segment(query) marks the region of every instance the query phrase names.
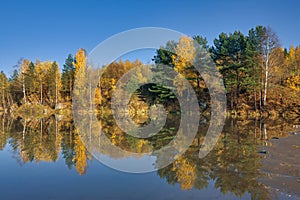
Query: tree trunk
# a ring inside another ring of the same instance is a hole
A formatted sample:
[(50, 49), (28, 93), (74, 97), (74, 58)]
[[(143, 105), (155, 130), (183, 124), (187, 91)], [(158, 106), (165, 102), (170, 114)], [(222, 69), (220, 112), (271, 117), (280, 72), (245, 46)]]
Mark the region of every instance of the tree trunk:
[(239, 81), (240, 83), (239, 76), (239, 72), (240, 71), (236, 70), (236, 78), (237, 82), (235, 94), (235, 105), (236, 103), (235, 107), (236, 105), (236, 111), (239, 107), (239, 99), (240, 87), (239, 83), (240, 85)]
[(71, 101), (72, 97), (72, 92), (73, 84), (72, 73), (71, 75), (72, 71), (70, 69), (69, 82), (69, 97)]
[(256, 130), (257, 126), (257, 118), (255, 118), (254, 132), (255, 141), (255, 145), (257, 141), (257, 128)]
[(265, 78), (264, 91), (263, 106), (267, 105), (266, 104), (267, 94), (268, 86), (269, 70), (269, 44), (267, 44), (267, 51), (266, 55), (265, 68)]
[[(259, 95), (259, 110), (261, 110), (262, 106), (262, 86), (260, 86)], [(263, 84), (262, 82), (261, 85)]]
[(265, 122), (263, 126), (264, 130), (264, 136), (265, 142), (265, 146), (268, 146), (268, 139), (266, 126)]
[(4, 92), (5, 94), (4, 84), (4, 80), (2, 80), (2, 106), (4, 110), (6, 108), (5, 103), (5, 97)]
[(55, 137), (57, 143), (58, 129), (58, 120), (56, 114), (55, 117)]
[(43, 131), (43, 126), (42, 119), (40, 119), (40, 143), (42, 143)]
[(90, 78), (89, 87), (89, 99), (90, 107), (90, 111), (91, 113), (93, 109), (92, 106), (93, 108), (92, 103), (92, 88), (91, 84), (92, 86), (91, 80)]
[(22, 134), (22, 141), (24, 141), (26, 132), (27, 122), (25, 118), (24, 123)]
[(260, 119), (259, 129), (260, 139), (263, 139), (262, 132), (262, 123)]
[(266, 78), (265, 84), (264, 87), (264, 95), (263, 102), (263, 106), (266, 106), (267, 95), (268, 85), (268, 79), (267, 81), (268, 77), (268, 71), (266, 70), (265, 78)]
[(22, 87), (24, 99), (25, 105), (27, 102), (26, 98), (27, 100), (26, 95), (25, 83), (24, 74), (22, 74)]
[(55, 110), (57, 108), (58, 100), (58, 86), (57, 79), (57, 75), (56, 73), (56, 77), (55, 80), (56, 78), (55, 89)]
[(5, 131), (5, 127), (4, 114), (2, 117), (2, 132), (4, 135)]
[(254, 92), (254, 107), (256, 112), (257, 110), (257, 99), (256, 94), (257, 96), (256, 91), (255, 89)]
[(233, 109), (233, 105), (234, 107), (233, 102), (234, 101), (232, 87), (231, 89), (231, 93), (230, 91), (231, 97), (230, 101), (231, 105), (231, 112)]
[(43, 88), (42, 87), (42, 81), (40, 84), (40, 104), (44, 103), (43, 102), (43, 98), (42, 91)]

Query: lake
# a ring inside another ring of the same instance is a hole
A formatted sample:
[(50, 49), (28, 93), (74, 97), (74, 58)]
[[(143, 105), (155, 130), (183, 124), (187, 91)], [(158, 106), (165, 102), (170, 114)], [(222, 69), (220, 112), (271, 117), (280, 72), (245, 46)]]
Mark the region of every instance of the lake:
[[(53, 116), (42, 119), (22, 119), (1, 115), (0, 120), (0, 175), (1, 179), (0, 188), (0, 199), (54, 199), (157, 199), (300, 199), (300, 136), (299, 129), (296, 125), (300, 121), (290, 121), (281, 119), (273, 120), (248, 120), (240, 121), (228, 118), (219, 140), (212, 151), (205, 157), (200, 159), (198, 155), (200, 146), (207, 129), (207, 121), (202, 121), (197, 134), (187, 151), (171, 164), (154, 172), (142, 173), (126, 173), (108, 167), (97, 160), (87, 151), (77, 132), (72, 119), (62, 116)], [(178, 128), (172, 120), (167, 121), (168, 125), (164, 129), (164, 133), (151, 140), (140, 142), (115, 129), (115, 125), (109, 120), (104, 120), (101, 127), (112, 143), (130, 151), (141, 152), (162, 147), (172, 139)], [(130, 161), (126, 155), (111, 155), (108, 149), (100, 153), (111, 159)]]

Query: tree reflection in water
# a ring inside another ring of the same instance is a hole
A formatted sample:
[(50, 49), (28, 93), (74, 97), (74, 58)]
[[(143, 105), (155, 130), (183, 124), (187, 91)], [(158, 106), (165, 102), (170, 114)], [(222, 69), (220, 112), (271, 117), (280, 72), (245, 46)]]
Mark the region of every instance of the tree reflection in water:
[[(189, 190), (193, 189), (200, 190), (207, 187), (211, 183), (224, 194), (232, 194), (238, 197), (242, 197), (246, 193), (250, 193), (253, 199), (271, 199), (270, 194), (266, 186), (259, 182), (262, 155), (258, 153), (259, 149), (267, 145), (271, 145), (269, 138), (286, 136), (291, 126), (283, 121), (277, 123), (273, 122), (268, 122), (268, 124), (258, 120), (248, 121), (227, 120), (225, 127), (218, 142), (212, 151), (204, 159), (199, 159), (199, 149), (208, 127), (206, 123), (201, 123), (197, 136), (187, 151), (174, 162), (168, 166), (157, 171), (158, 175), (172, 185), (179, 184), (182, 190)], [(20, 164), (25, 164), (29, 162), (56, 162), (61, 155), (69, 169), (74, 167), (80, 175), (87, 173), (88, 160), (92, 159), (91, 153), (89, 154), (80, 138), (71, 118), (66, 118), (58, 116), (52, 116), (46, 119), (15, 119), (2, 115), (0, 118), (1, 125), (0, 134), (0, 150), (4, 149), (6, 145), (10, 145), (14, 152), (14, 156)], [(173, 116), (168, 116), (168, 123), (158, 135), (149, 139), (137, 139), (122, 132), (114, 123), (114, 119), (100, 119), (98, 123), (113, 144), (132, 152), (148, 152), (161, 147), (171, 141), (178, 130), (177, 121), (179, 118), (178, 114)], [(129, 155), (115, 155), (114, 159), (118, 159)], [(158, 166), (161, 160), (169, 158), (157, 157)], [(100, 153), (111, 155), (108, 150)]]

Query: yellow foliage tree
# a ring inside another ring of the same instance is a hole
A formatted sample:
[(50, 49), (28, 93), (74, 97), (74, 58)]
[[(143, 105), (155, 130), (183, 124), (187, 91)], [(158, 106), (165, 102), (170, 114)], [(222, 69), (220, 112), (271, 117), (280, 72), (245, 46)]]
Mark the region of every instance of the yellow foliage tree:
[(85, 68), (86, 68), (86, 51), (82, 48), (80, 48), (76, 54), (75, 57), (75, 62), (73, 62), (73, 64), (75, 68), (75, 77), (77, 76), (80, 70), (80, 69)]
[[(175, 51), (176, 55), (172, 55), (172, 61), (174, 65), (174, 70), (182, 75), (187, 79), (188, 79), (190, 83), (194, 86), (198, 85), (197, 84), (196, 80), (198, 75), (195, 72), (192, 68), (196, 53), (196, 50), (194, 46), (194, 40), (191, 38), (186, 36), (182, 36), (179, 41), (179, 42), (175, 48)], [(174, 80), (174, 85), (176, 85), (180, 94), (186, 89), (181, 81), (179, 81), (179, 77)]]
[(195, 164), (191, 163), (190, 161), (183, 157), (178, 158), (173, 164), (172, 172), (173, 171), (177, 172), (176, 173), (176, 177), (180, 185), (181, 189), (185, 190), (192, 189), (195, 183), (196, 175), (196, 168)]
[(46, 87), (48, 87), (48, 83), (47, 85), (46, 80), (47, 75), (49, 72), (51, 68), (53, 63), (51, 61), (39, 62), (41, 61), (36, 61), (35, 70), (36, 80), (35, 84), (37, 89), (38, 87), (39, 89), (39, 98), (40, 104), (43, 104), (45, 93)]
[(143, 139), (139, 139), (138, 143), (137, 144), (136, 149), (137, 153), (147, 153), (151, 151), (152, 151), (153, 148), (152, 147), (148, 142), (148, 141)]
[(196, 51), (194, 46), (194, 42), (192, 38), (186, 36), (182, 36), (179, 41), (179, 42), (175, 48), (175, 51), (176, 55), (172, 55), (172, 61), (175, 66), (176, 67), (174, 69), (179, 73), (185, 74), (184, 73), (186, 70), (186, 68), (192, 65), (195, 57)]
[(60, 95), (59, 91), (60, 91), (62, 87), (61, 76), (61, 75), (58, 65), (55, 71), (55, 81), (56, 85), (55, 83), (56, 90), (55, 88), (56, 94), (56, 103), (57, 105)]
[(81, 175), (85, 174), (87, 167), (87, 156), (86, 149), (78, 134), (75, 134), (75, 140), (74, 138), (75, 144), (74, 150), (75, 152), (75, 156), (73, 160), (74, 163), (75, 161), (75, 167), (78, 173)]
[(297, 46), (295, 50), (295, 66), (297, 66), (297, 69), (295, 73), (299, 75), (300, 75), (300, 66), (299, 68), (300, 64), (300, 46)]
[(286, 81), (288, 87), (299, 92), (300, 90), (300, 75), (296, 75), (294, 74), (290, 76)]
[(82, 49), (79, 49), (75, 56), (75, 61), (73, 62), (74, 68), (75, 66), (75, 71), (74, 75), (75, 79), (75, 83), (73, 91), (73, 94), (78, 97), (77, 100), (80, 100), (82, 104), (80, 105), (86, 106), (83, 99), (80, 99), (80, 97), (86, 97), (88, 96), (87, 83), (87, 72), (86, 59), (86, 55), (85, 50), (81, 48)]

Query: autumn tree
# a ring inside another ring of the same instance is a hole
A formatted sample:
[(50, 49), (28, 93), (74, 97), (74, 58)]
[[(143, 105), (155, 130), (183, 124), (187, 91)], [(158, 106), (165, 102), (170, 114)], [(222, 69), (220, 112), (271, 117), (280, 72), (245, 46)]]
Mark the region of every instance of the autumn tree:
[(75, 145), (74, 149), (75, 153), (75, 155), (73, 159), (73, 162), (75, 162), (75, 167), (78, 173), (81, 175), (85, 174), (87, 167), (87, 158), (86, 149), (81, 139), (80, 138), (80, 137), (76, 132), (74, 140)]
[(86, 68), (86, 51), (82, 48), (80, 48), (77, 52), (75, 56), (75, 60), (74, 60), (73, 64), (75, 68), (75, 77), (79, 75), (78, 74), (82, 68)]
[(265, 106), (267, 103), (268, 86), (269, 82), (270, 73), (272, 73), (272, 68), (274, 68), (277, 62), (277, 54), (276, 50), (279, 46), (279, 40), (277, 34), (269, 27), (263, 31), (262, 40), (262, 55), (264, 67), (265, 76), (264, 79), (264, 90), (263, 105)]
[(46, 86), (48, 87), (47, 96), (48, 94), (49, 103), (51, 107), (56, 107), (58, 104), (60, 99), (60, 95), (59, 91), (61, 90), (61, 76), (58, 64), (56, 63), (58, 62), (53, 62), (51, 66), (48, 70), (46, 77)]
[(20, 73), (19, 77), (21, 80), (22, 86), (23, 98), (25, 105), (27, 102), (27, 96), (26, 85), (25, 78), (26, 80), (27, 71), (29, 71), (30, 61), (28, 59), (24, 59), (20, 67)]
[(172, 170), (176, 172), (176, 176), (177, 180), (180, 185), (181, 189), (186, 190), (192, 189), (195, 183), (196, 177), (196, 165), (190, 160), (186, 159), (188, 158), (180, 157), (173, 163), (173, 166)]
[(288, 88), (290, 88), (297, 92), (300, 91), (300, 51), (300, 47), (296, 47), (292, 46), (290, 48), (286, 53), (284, 69), (285, 69), (284, 72), (285, 76), (283, 77), (284, 81)]
[(300, 75), (300, 46), (297, 46), (295, 49), (295, 73), (299, 75)]
[(2, 70), (0, 73), (0, 90), (1, 104), (0, 104), (3, 109), (7, 109), (9, 105), (9, 98), (10, 94), (8, 93), (10, 93), (9, 88), (9, 82), (4, 72)]
[(179, 76), (175, 77), (170, 77), (167, 75), (168, 67), (174, 70), (189, 81), (194, 86), (196, 86), (196, 79), (198, 82), (198, 74), (193, 65), (195, 54), (194, 40), (191, 38), (186, 36), (182, 36), (178, 42), (172, 41), (167, 41), (166, 45), (157, 50), (157, 54), (155, 55), (153, 60), (157, 65), (151, 69), (155, 74), (157, 78), (159, 78), (165, 82), (168, 83), (168, 87), (163, 87), (165, 86), (159, 84), (153, 85), (149, 88), (151, 95), (156, 95), (159, 102), (166, 104), (174, 102), (175, 94), (171, 91), (177, 89), (178, 94), (182, 96), (186, 94), (189, 99), (189, 92), (190, 92)]
[[(89, 94), (86, 93), (88, 92), (86, 86), (87, 88), (86, 77), (87, 79), (86, 75), (87, 71), (86, 54), (85, 50), (81, 48), (82, 49), (79, 49), (75, 56), (74, 63), (73, 61), (73, 65), (75, 68), (74, 76), (75, 78), (75, 84), (73, 90), (74, 95), (78, 97), (85, 97)], [(80, 98), (76, 98), (79, 100), (80, 100)]]
[[(174, 66), (174, 70), (179, 73), (195, 85), (195, 81), (197, 78), (197, 74), (192, 66), (193, 66), (193, 64), (196, 52), (194, 44), (194, 40), (191, 38), (186, 36), (182, 36), (179, 40), (179, 41), (175, 48), (175, 55), (172, 55), (172, 59)], [(183, 92), (182, 91), (187, 89), (188, 88), (183, 88), (183, 85), (177, 80), (179, 79), (175, 79), (174, 82), (178, 89), (181, 94)], [(187, 96), (189, 97), (189, 90)]]
[(258, 28), (257, 26), (259, 41), (259, 45), (260, 53), (262, 61), (262, 65), (263, 79), (262, 77), (263, 83), (263, 105), (265, 106), (267, 103), (267, 97), (269, 85), (269, 80), (274, 70), (274, 68), (278, 62), (278, 57), (277, 53), (278, 53), (277, 49), (279, 48), (279, 39), (276, 33), (269, 27), (263, 27), (259, 26)]
[(300, 76), (298, 75), (293, 74), (288, 78), (287, 78), (286, 82), (288, 87), (298, 92), (300, 92)]
[(39, 61), (37, 61), (35, 67), (35, 72), (36, 80), (35, 84), (39, 94), (39, 100), (40, 104), (44, 104), (44, 102), (50, 103), (49, 102), (49, 86), (50, 88), (53, 82), (55, 83), (55, 78), (50, 78), (54, 75), (55, 77), (55, 72), (54, 74), (50, 74), (53, 63), (50, 61), (43, 62)]

